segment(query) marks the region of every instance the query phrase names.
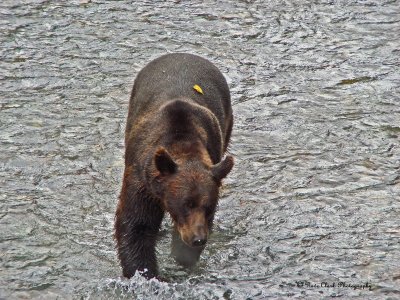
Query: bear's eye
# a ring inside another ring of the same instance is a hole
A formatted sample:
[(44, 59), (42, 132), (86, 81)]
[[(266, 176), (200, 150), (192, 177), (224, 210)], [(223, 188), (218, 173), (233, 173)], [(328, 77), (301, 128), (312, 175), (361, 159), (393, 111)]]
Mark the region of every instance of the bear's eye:
[(184, 198), (184, 206), (189, 209), (192, 209), (196, 207), (196, 199), (192, 197), (187, 197), (189, 198)]
[(186, 206), (190, 209), (196, 208), (194, 207), (196, 206), (194, 201), (188, 200), (190, 201), (186, 201)]

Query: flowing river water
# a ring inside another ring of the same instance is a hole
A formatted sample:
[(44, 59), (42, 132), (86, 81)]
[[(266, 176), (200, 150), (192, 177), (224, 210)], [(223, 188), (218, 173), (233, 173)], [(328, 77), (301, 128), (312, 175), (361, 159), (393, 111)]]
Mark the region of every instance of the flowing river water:
[[(0, 8), (0, 299), (260, 299), (275, 298), (316, 299), (336, 297), (343, 299), (400, 299), (400, 2), (387, 0), (255, 1), (100, 1), (1, 0)], [(113, 220), (123, 172), (123, 136), (129, 96), (135, 75), (150, 60), (169, 52), (188, 52), (203, 56), (214, 62), (225, 75), (231, 89), (235, 120), (230, 152), (236, 159), (236, 166), (225, 181), (215, 222), (215, 230), (196, 268), (185, 271), (170, 258), (170, 218), (165, 218), (157, 249), (161, 273), (169, 282), (147, 281), (139, 277), (122, 279), (113, 238)]]

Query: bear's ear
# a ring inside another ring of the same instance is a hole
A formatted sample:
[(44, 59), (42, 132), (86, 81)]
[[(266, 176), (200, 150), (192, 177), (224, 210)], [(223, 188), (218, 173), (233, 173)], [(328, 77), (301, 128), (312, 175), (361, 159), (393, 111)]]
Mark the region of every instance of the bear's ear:
[(220, 162), (212, 167), (211, 171), (213, 176), (217, 181), (221, 181), (222, 179), (226, 177), (233, 167), (234, 163), (234, 161), (233, 157), (228, 155), (227, 157)]
[(172, 158), (166, 149), (162, 147), (160, 147), (156, 152), (154, 157), (155, 163), (157, 169), (161, 174), (162, 175), (169, 175), (175, 173), (177, 170), (177, 165)]

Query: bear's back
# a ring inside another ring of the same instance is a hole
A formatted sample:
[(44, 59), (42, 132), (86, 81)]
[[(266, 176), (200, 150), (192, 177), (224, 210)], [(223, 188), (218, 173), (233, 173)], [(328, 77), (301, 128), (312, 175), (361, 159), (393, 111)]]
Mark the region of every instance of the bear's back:
[[(174, 53), (164, 55), (148, 63), (139, 73), (136, 77), (130, 100), (129, 109), (128, 122), (132, 124), (138, 116), (145, 114), (149, 111), (155, 110), (168, 101), (179, 99), (189, 99), (211, 110), (215, 115), (220, 123), (222, 131), (224, 131), (226, 117), (232, 114), (231, 109), (229, 89), (225, 79), (221, 72), (209, 61), (201, 57), (192, 54), (178, 53)], [(194, 89), (195, 84), (200, 87), (201, 91)]]

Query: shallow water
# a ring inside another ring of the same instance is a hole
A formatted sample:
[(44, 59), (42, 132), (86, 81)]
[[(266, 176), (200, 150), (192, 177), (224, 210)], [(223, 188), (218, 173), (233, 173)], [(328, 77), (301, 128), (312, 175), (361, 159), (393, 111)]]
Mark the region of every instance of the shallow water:
[[(151, 299), (208, 299), (323, 298), (396, 299), (400, 297), (400, 138), (400, 1), (226, 1), (217, 4), (210, 1), (136, 1), (132, 4), (110, 1), (71, 1), (3, 0), (0, 5), (0, 215), (0, 299), (99, 299), (122, 298)], [(137, 276), (130, 281), (121, 279), (113, 238), (113, 219), (123, 171), (123, 135), (129, 95), (135, 75), (148, 61), (167, 52), (190, 52), (209, 58), (222, 70), (231, 88), (235, 123), (230, 151), (236, 158), (235, 168), (226, 180), (216, 219), (215, 232), (195, 270), (183, 270), (169, 257), (170, 219), (165, 219), (158, 248), (161, 273), (172, 282), (145, 281)]]

